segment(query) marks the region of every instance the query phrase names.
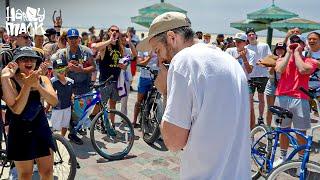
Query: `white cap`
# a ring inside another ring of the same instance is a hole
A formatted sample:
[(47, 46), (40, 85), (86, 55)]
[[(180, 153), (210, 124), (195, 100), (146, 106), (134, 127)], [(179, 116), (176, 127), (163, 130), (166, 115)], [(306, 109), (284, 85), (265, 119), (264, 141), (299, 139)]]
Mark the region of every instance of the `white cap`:
[(244, 33), (239, 33), (235, 34), (235, 35), (234, 39), (237, 40), (247, 41), (247, 35)]
[(42, 27), (38, 27), (36, 30), (35, 28), (34, 35), (43, 36), (44, 35), (44, 31)]

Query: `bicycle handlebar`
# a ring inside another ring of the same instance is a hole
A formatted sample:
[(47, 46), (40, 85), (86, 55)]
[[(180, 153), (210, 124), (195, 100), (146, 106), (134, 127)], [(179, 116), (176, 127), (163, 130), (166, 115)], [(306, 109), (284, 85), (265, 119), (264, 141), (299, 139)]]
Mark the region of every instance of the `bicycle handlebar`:
[(316, 97), (316, 93), (312, 93), (304, 88), (302, 87), (300, 87), (299, 90), (300, 90), (307, 95), (312, 99), (315, 99)]
[(111, 80), (114, 76), (112, 75), (110, 76), (109, 77), (109, 78), (101, 83), (97, 84), (93, 84), (91, 87), (95, 89), (98, 88), (105, 86), (105, 84)]
[(139, 64), (138, 64), (135, 66), (148, 70), (149, 71), (154, 75), (156, 75), (158, 72), (159, 71), (153, 70), (148, 66), (146, 66)]

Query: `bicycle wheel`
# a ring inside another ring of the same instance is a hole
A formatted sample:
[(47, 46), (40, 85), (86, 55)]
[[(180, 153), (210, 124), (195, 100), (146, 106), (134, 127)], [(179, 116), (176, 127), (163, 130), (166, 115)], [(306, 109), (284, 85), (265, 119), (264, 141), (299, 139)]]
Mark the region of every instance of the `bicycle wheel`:
[[(273, 169), (269, 174), (267, 178), (269, 180), (291, 180), (300, 179), (300, 173), (300, 169), (302, 162), (299, 160), (291, 160)], [(312, 161), (309, 161), (306, 165), (305, 176), (306, 177), (302, 178), (301, 179), (308, 180), (319, 180), (320, 178), (320, 164), (317, 163)]]
[(94, 118), (90, 128), (90, 137), (92, 145), (99, 155), (107, 159), (112, 160), (116, 160), (124, 158), (130, 151), (133, 145), (134, 139), (134, 130), (132, 125), (130, 121), (127, 116), (120, 112), (116, 110), (107, 110), (108, 116), (113, 115), (115, 116), (113, 125), (114, 127), (111, 126), (111, 121), (109, 117), (105, 122), (104, 117), (104, 111), (99, 112)]
[(160, 103), (160, 99), (155, 99), (153, 98), (148, 101), (147, 108), (144, 112), (143, 116), (142, 117), (142, 122), (141, 126), (143, 138), (144, 141), (149, 144), (153, 144), (160, 136), (160, 123), (162, 118), (163, 112), (162, 103)]
[(62, 179), (71, 180), (75, 179), (77, 164), (76, 156), (72, 146), (71, 145), (65, 138), (58, 134), (53, 134), (53, 140), (56, 147), (56, 151), (54, 153), (54, 165), (53, 169), (54, 173), (53, 174), (55, 178), (56, 176), (59, 180)]
[(268, 140), (268, 136), (264, 135), (268, 132), (268, 127), (265, 125), (258, 125), (251, 131), (250, 136), (252, 141), (251, 144), (251, 175), (252, 179), (258, 179), (261, 175), (265, 177), (267, 172), (267, 159), (269, 159), (271, 155), (272, 141)]

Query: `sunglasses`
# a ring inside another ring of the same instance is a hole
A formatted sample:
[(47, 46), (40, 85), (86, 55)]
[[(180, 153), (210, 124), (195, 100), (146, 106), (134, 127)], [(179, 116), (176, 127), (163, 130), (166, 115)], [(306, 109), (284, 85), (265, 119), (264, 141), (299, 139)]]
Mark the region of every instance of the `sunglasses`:
[(79, 38), (76, 36), (71, 36), (73, 37), (69, 37), (68, 39), (73, 40), (75, 40)]
[(110, 29), (111, 32), (117, 32), (118, 34), (119, 30), (117, 29)]
[(66, 66), (64, 67), (59, 67), (53, 70), (57, 73), (63, 73), (67, 71), (67, 67)]
[(31, 61), (32, 63), (36, 63), (37, 61), (37, 59), (28, 57), (22, 57), (20, 58), (16, 61), (22, 62), (26, 62)]
[(29, 36), (27, 35), (19, 35), (16, 37), (21, 37), (25, 39), (29, 39)]

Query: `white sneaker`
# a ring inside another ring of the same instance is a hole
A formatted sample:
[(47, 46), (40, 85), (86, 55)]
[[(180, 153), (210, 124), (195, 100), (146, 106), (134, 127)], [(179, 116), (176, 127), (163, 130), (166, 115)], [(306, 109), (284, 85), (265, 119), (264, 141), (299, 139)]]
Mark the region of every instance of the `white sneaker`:
[(278, 166), (284, 162), (286, 161), (286, 159), (282, 157), (279, 158), (279, 159), (273, 162), (273, 168)]

